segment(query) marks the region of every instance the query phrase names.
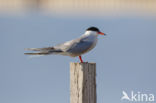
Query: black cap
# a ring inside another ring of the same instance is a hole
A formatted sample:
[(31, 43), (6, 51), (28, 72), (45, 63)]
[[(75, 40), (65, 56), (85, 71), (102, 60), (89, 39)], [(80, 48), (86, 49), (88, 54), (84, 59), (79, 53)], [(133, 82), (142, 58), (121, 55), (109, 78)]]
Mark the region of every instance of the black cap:
[(100, 31), (97, 27), (88, 27), (90, 28), (86, 29), (86, 31), (90, 30), (91, 31), (101, 32)]

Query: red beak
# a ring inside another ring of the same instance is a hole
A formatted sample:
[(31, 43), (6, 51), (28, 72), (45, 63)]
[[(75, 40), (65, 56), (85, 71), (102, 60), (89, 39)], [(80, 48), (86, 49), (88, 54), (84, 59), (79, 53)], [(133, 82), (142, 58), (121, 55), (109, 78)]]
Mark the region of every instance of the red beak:
[(102, 35), (106, 35), (104, 33), (100, 32), (98, 32), (98, 34)]

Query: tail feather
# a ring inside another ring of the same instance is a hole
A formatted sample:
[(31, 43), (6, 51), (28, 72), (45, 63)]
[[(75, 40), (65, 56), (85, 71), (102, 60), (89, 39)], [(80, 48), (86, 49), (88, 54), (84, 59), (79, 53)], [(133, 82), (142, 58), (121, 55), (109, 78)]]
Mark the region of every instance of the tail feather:
[(24, 50), (34, 51), (38, 51), (40, 52), (32, 53), (23, 53), (26, 55), (45, 55), (54, 54), (58, 54), (64, 51), (60, 50), (57, 50), (52, 47), (47, 47), (49, 48), (28, 48)]
[(54, 50), (54, 48), (52, 47), (48, 47), (44, 48), (25, 48), (25, 50), (30, 51), (45, 51)]
[(51, 53), (49, 53), (23, 53), (26, 55), (47, 55)]

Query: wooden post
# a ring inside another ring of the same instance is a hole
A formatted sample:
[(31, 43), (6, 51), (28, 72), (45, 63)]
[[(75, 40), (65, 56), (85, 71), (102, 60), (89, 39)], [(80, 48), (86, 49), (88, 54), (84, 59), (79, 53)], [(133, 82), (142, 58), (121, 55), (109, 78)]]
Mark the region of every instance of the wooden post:
[(96, 103), (96, 63), (70, 63), (70, 103)]

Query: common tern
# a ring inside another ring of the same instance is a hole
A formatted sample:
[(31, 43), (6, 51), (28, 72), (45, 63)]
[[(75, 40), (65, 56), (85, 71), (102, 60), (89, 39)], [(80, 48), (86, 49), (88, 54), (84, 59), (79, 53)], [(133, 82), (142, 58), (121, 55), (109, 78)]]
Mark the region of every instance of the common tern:
[(31, 51), (35, 51), (37, 52), (29, 53), (23, 53), (26, 55), (43, 55), (58, 54), (72, 57), (76, 57), (78, 56), (80, 60), (81, 64), (83, 61), (81, 55), (86, 53), (93, 49), (96, 46), (97, 42), (98, 38), (97, 40), (98, 35), (107, 35), (103, 33), (96, 27), (88, 27), (90, 28), (86, 29), (85, 33), (83, 35), (76, 39), (68, 41), (58, 45), (50, 47), (40, 48), (26, 48), (25, 50)]

